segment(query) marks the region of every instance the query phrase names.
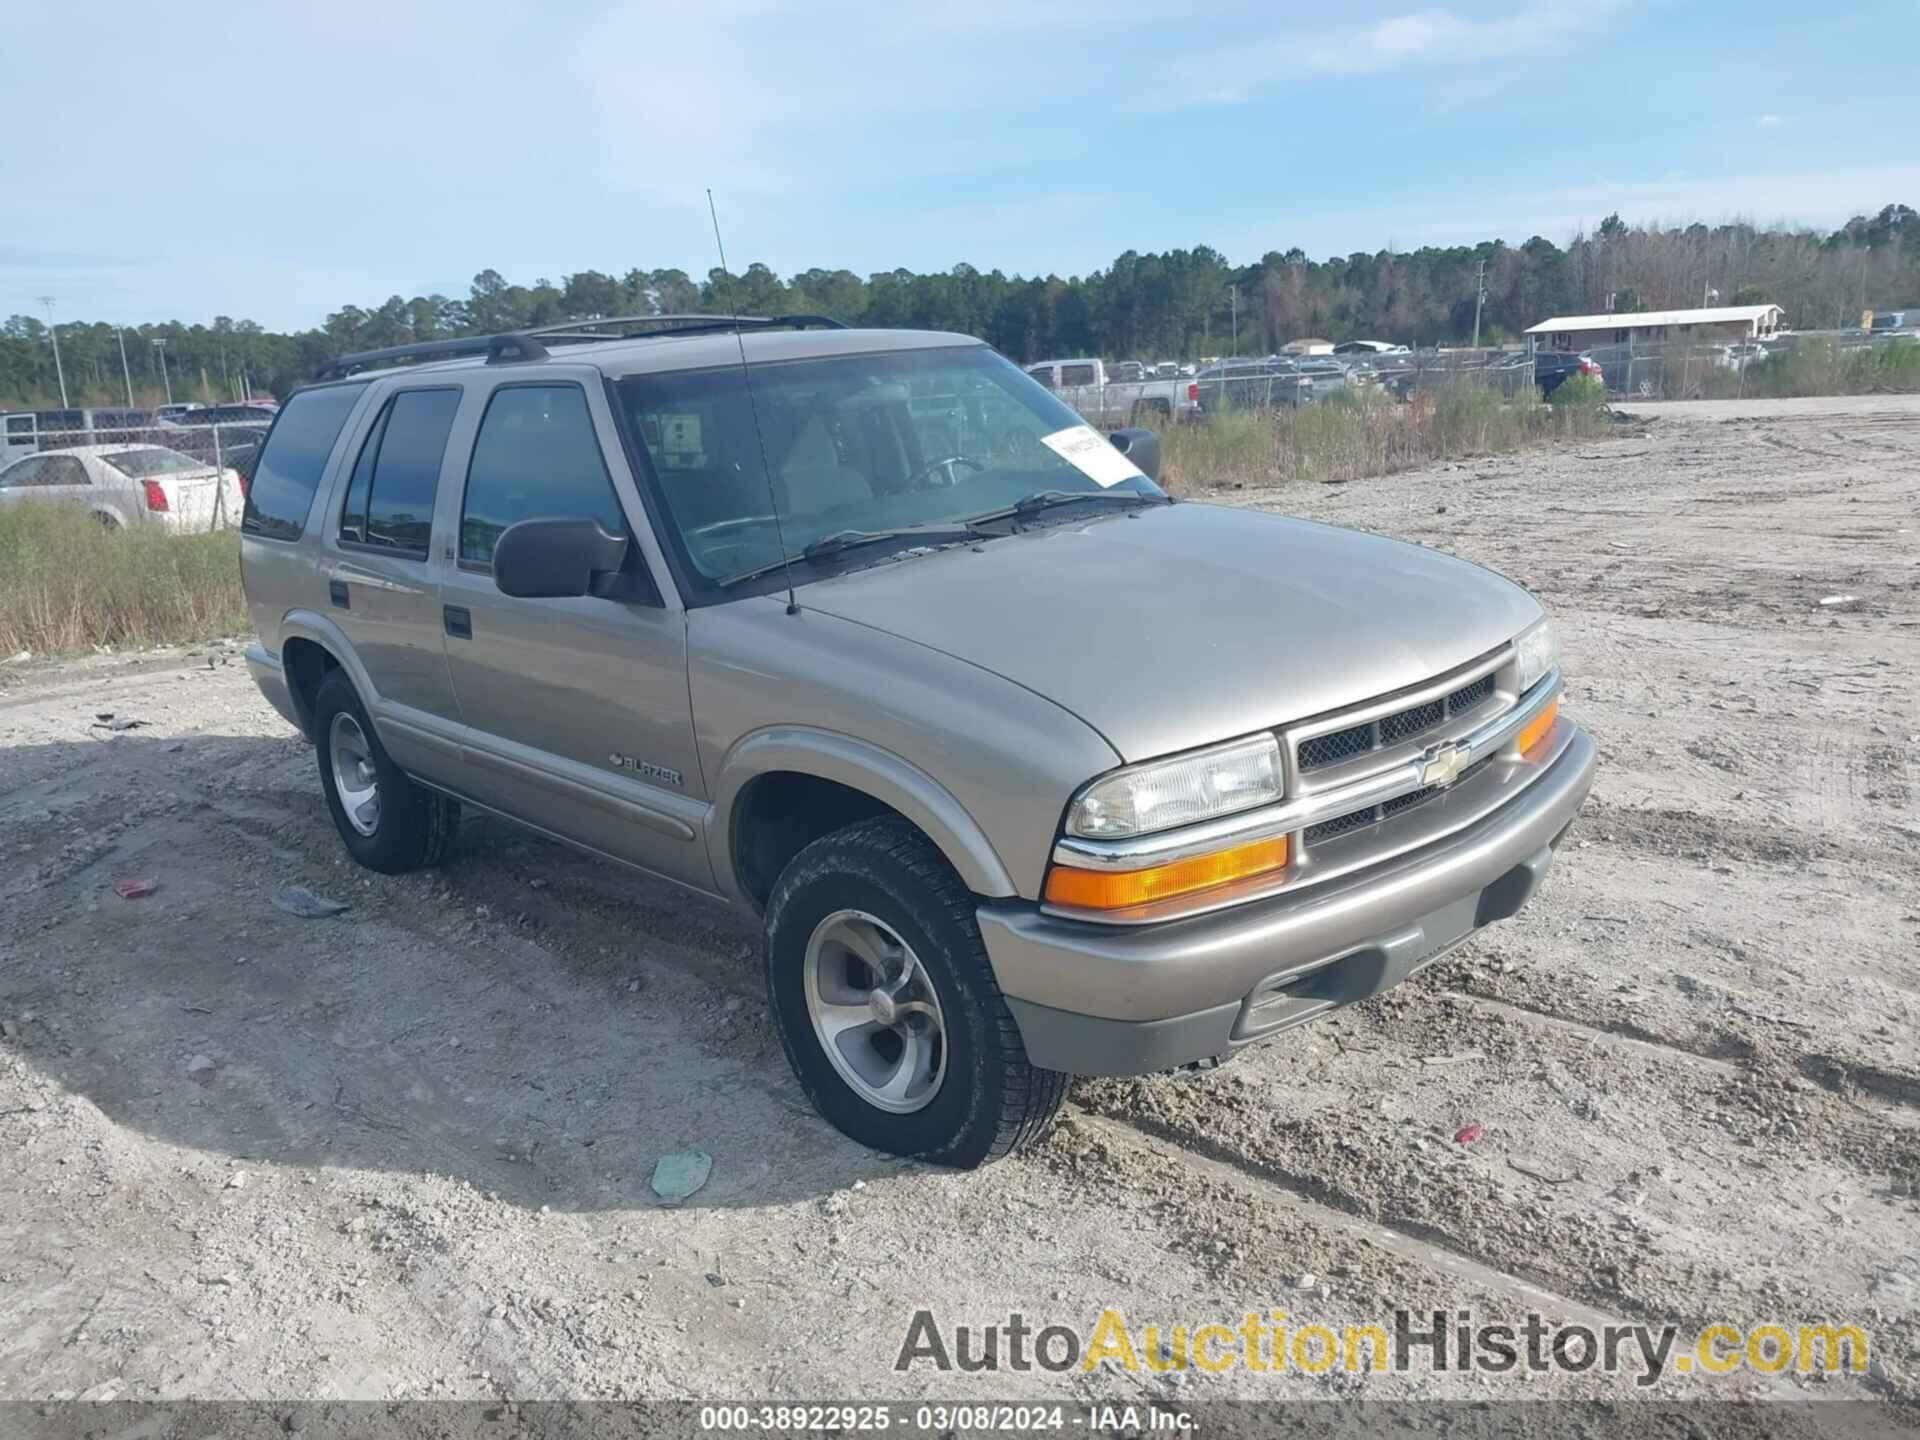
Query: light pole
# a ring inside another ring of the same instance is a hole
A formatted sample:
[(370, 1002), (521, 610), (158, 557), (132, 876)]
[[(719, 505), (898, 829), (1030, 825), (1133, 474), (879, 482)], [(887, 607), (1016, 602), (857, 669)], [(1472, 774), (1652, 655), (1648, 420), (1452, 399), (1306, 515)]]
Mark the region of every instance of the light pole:
[(130, 373), (124, 340), (124, 330), (116, 326), (116, 332), (123, 368), (123, 379), (126, 387), (127, 403), (129, 410), (134, 409), (134, 400), (130, 377)]
[(171, 406), (173, 402), (169, 375), (167, 371), (165, 355), (165, 348), (166, 340), (162, 337), (156, 337), (151, 342), (158, 354), (160, 366), (162, 373), (167, 403)]
[(1237, 283), (1230, 284), (1230, 298), (1232, 321), (1232, 352), (1235, 356), (1239, 355), (1237, 340)]
[(61, 396), (61, 406), (63, 410), (68, 407), (68, 395), (58, 342), (57, 327), (54, 322), (53, 299), (42, 295), (40, 299), (46, 308), (49, 318), (49, 328)]

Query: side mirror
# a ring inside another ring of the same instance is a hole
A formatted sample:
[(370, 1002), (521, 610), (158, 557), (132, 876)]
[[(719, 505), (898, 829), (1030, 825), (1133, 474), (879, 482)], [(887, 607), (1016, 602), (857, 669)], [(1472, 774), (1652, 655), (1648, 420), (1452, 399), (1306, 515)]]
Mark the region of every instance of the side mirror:
[(598, 521), (586, 517), (524, 520), (506, 528), (495, 545), (492, 562), (495, 584), (502, 594), (519, 598), (560, 598), (593, 595), (616, 599), (623, 591), (625, 578), (622, 573), (629, 547), (628, 538), (607, 532)]
[(1125, 428), (1113, 432), (1110, 439), (1115, 448), (1128, 457), (1140, 470), (1157, 483), (1159, 479), (1161, 460), (1160, 438), (1154, 430), (1142, 428)]

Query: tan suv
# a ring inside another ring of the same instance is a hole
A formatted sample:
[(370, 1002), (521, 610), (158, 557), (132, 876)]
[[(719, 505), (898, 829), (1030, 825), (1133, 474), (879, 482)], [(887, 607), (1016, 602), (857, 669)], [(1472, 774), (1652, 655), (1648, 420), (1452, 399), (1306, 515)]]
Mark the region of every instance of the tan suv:
[(1431, 550), (1264, 513), (1173, 501), (1157, 486), (1158, 440), (1146, 430), (1102, 436), (1004, 357), (959, 334), (849, 330), (815, 318), (642, 317), (343, 357), (288, 401), (264, 444), (243, 521), (243, 575), (260, 638), (247, 657), (266, 697), (315, 743), (325, 799), (347, 848), (361, 864), (392, 873), (441, 859), (465, 804), (725, 900), (763, 918), (770, 1003), (796, 1074), (823, 1115), (867, 1145), (970, 1166), (1042, 1132), (1072, 1074), (1131, 1074), (1202, 1063), (1395, 983), (1529, 899), (1590, 785), (1594, 746), (1560, 711), (1556, 643), (1536, 601), (1505, 579)]

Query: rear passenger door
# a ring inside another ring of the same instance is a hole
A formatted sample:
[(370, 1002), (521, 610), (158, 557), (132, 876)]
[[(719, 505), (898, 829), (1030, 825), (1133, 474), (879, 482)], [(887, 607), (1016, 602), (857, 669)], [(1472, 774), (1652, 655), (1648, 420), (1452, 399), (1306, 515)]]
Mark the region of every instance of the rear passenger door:
[(40, 498), (70, 502), (83, 502), (88, 499), (92, 488), (86, 468), (76, 456), (53, 454), (42, 457), (40, 462), (43, 468), (35, 483)]
[(450, 770), (455, 706), (441, 638), (440, 567), (432, 556), (432, 523), (450, 436), (464, 393), (458, 386), (397, 388), (374, 411), (355, 441), (354, 458), (334, 513), (326, 517), (328, 614), (347, 636), (378, 694), (369, 698), (383, 743), (403, 767), (432, 779)]
[(503, 596), (494, 583), (491, 560), (499, 536), (512, 524), (535, 518), (593, 518), (615, 533), (634, 534), (645, 522), (598, 385), (544, 381), (498, 385), (485, 402), (465, 478), (453, 566), (445, 575), (446, 652), (463, 724), (463, 793), (549, 832), (705, 889), (713, 888), (711, 865), (697, 836), (706, 807), (692, 732), (684, 613), (649, 574), (647, 597), (526, 599)]

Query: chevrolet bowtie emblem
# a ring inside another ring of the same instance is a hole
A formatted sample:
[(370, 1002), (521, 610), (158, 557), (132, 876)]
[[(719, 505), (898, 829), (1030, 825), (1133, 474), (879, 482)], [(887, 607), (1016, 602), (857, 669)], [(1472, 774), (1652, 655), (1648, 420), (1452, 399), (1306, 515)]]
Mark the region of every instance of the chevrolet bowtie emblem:
[(1424, 786), (1446, 787), (1456, 781), (1468, 762), (1470, 753), (1465, 747), (1453, 744), (1431, 746), (1421, 755), (1421, 781)]

